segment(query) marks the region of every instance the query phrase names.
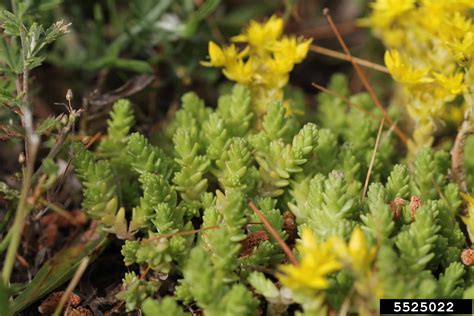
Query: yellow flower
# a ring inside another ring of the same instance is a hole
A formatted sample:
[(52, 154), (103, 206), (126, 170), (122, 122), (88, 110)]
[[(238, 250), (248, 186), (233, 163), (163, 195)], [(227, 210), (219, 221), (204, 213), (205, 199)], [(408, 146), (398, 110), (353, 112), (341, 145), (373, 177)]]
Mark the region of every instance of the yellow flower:
[(343, 240), (338, 237), (333, 237), (329, 240), (333, 247), (334, 251), (341, 260), (349, 264), (356, 273), (365, 274), (370, 271), (371, 265), (375, 257), (375, 247), (370, 248), (366, 239), (360, 227), (356, 227), (353, 231), (348, 246)]
[[(374, 0), (371, 15), (365, 19), (365, 24), (372, 27), (375, 34), (381, 38), (388, 49), (397, 49), (386, 52), (385, 57), (385, 63), (394, 80), (400, 82), (405, 88), (400, 95), (406, 107), (409, 114), (415, 121), (415, 127), (409, 147), (409, 151), (411, 155), (423, 146), (432, 144), (434, 128), (426, 128), (435, 122), (447, 120), (454, 116), (449, 112), (449, 102), (466, 91), (465, 87), (471, 85), (468, 75), (459, 73), (456, 69), (470, 67), (473, 61), (474, 53), (474, 23), (470, 9), (474, 8), (474, 0)], [(458, 118), (460, 114), (458, 110), (454, 115)]]
[(397, 19), (402, 16), (409, 11), (415, 8), (415, 0), (378, 0), (370, 4), (373, 10), (372, 15), (368, 23), (371, 25), (376, 27), (387, 28)]
[(208, 45), (208, 49), (210, 61), (208, 62), (202, 61), (201, 64), (205, 66), (209, 66), (218, 67), (224, 66), (226, 61), (226, 58), (223, 51), (217, 44), (212, 41), (210, 41)]
[(254, 48), (258, 50), (262, 50), (267, 48), (269, 44), (275, 41), (282, 35), (284, 22), (280, 17), (273, 16), (264, 23), (259, 23), (255, 21), (251, 21), (245, 31), (241, 34), (233, 37), (231, 40), (235, 42), (246, 42)]
[(459, 12), (455, 12), (454, 14), (446, 16), (445, 22), (445, 27), (440, 29), (442, 35), (444, 31), (444, 37), (447, 38), (451, 37), (458, 38), (463, 38), (465, 34), (472, 30), (472, 20), (468, 17), (464, 15)]
[(439, 73), (433, 73), (437, 83), (442, 87), (438, 92), (442, 96), (450, 96), (448, 95), (454, 96), (460, 94), (464, 90), (465, 86), (463, 82), (464, 74), (459, 72), (460, 73), (455, 73), (450, 75), (446, 75)]
[(474, 8), (474, 4), (472, 0), (421, 0), (421, 5), (428, 8), (432, 10), (436, 10), (439, 12), (445, 12), (443, 11), (452, 12), (456, 12), (456, 11), (460, 12)]
[(390, 50), (385, 53), (384, 58), (385, 63), (390, 73), (395, 80), (408, 85), (412, 85), (424, 83), (428, 83), (433, 81), (433, 79), (428, 77), (429, 68), (422, 68), (416, 69), (410, 65), (408, 63), (401, 55), (397, 50)]
[(451, 42), (448, 42), (448, 46), (450, 47), (453, 54), (456, 60), (459, 64), (463, 65), (471, 61), (474, 54), (474, 32), (469, 32), (461, 39), (455, 39)]
[(225, 76), (229, 79), (237, 82), (243, 84), (248, 84), (252, 81), (252, 77), (254, 73), (251, 60), (245, 62), (241, 60), (238, 60), (235, 62), (227, 64), (223, 72)]
[(282, 56), (287, 59), (289, 63), (295, 64), (303, 61), (307, 54), (312, 41), (312, 39), (308, 39), (306, 40), (302, 39), (298, 39), (295, 37), (289, 37), (285, 36), (280, 40), (275, 42), (272, 46), (272, 51), (277, 55)]
[(209, 62), (203, 61), (200, 63), (204, 66), (211, 67), (222, 67), (234, 63), (238, 60), (246, 57), (248, 53), (248, 49), (245, 49), (239, 52), (235, 45), (225, 46), (227, 47), (222, 48), (212, 41), (210, 41), (208, 47), (208, 52), (210, 60)]
[(300, 290), (304, 291), (311, 290), (319, 290), (327, 288), (329, 284), (326, 277), (330, 273), (340, 270), (343, 267), (332, 251), (332, 246), (329, 242), (319, 243), (313, 234), (309, 229), (304, 229), (302, 233), (302, 242), (297, 247), (302, 257), (299, 266), (289, 265), (281, 265), (280, 270), (284, 273), (279, 273), (278, 277), (285, 286), (296, 291)]
[(245, 43), (243, 49), (239, 50), (234, 44), (220, 47), (212, 41), (208, 44), (209, 60), (200, 63), (204, 66), (221, 68), (227, 78), (249, 87), (252, 95), (252, 107), (259, 119), (265, 114), (268, 104), (275, 101), (282, 101), (284, 95), (282, 88), (288, 83), (289, 75), (296, 63), (300, 63), (306, 57), (312, 40), (305, 40), (301, 38), (283, 36), (283, 19), (273, 16), (262, 24), (252, 20), (241, 34), (232, 38), (233, 42)]
[(256, 76), (257, 81), (263, 84), (270, 89), (275, 88), (279, 89), (284, 87), (287, 83), (289, 78), (289, 73), (293, 68), (293, 63), (287, 59), (275, 56), (275, 58), (269, 58), (264, 61), (263, 69)]

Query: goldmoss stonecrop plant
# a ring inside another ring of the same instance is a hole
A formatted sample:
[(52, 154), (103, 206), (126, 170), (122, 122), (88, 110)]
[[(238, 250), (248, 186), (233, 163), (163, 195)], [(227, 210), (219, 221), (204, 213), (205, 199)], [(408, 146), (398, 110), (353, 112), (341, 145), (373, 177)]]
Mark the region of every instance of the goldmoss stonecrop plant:
[[(222, 67), (225, 77), (237, 83), (220, 97), (215, 108), (209, 107), (192, 91), (181, 98), (181, 106), (161, 133), (163, 148), (156, 146), (139, 133), (132, 133), (133, 117), (130, 103), (121, 99), (115, 104), (110, 115), (108, 134), (100, 143), (95, 154), (78, 145), (75, 165), (84, 187), (84, 209), (108, 231), (125, 240), (122, 249), (125, 265), (131, 269), (140, 267), (141, 275), (131, 272), (124, 277), (122, 290), (117, 297), (124, 301), (127, 311), (140, 309), (147, 315), (163, 314), (184, 315), (199, 312), (209, 315), (259, 315), (263, 313), (281, 315), (296, 309), (297, 315), (322, 315), (332, 311), (373, 315), (379, 312), (378, 298), (460, 298), (472, 295), (472, 271), (460, 257), (467, 244), (458, 216), (462, 207), (460, 189), (449, 177), (449, 154), (440, 149), (421, 148), (405, 158), (399, 151), (397, 141), (389, 130), (383, 131), (376, 158), (372, 160), (380, 121), (364, 113), (381, 114), (365, 92), (350, 96), (346, 77), (338, 73), (331, 79), (330, 88), (339, 91), (359, 107), (349, 107), (338, 98), (326, 93), (318, 95), (318, 108), (314, 115), (302, 116), (295, 112), (296, 99), (284, 94), (283, 88), (289, 88), (288, 75), (294, 64), (302, 62), (311, 41), (282, 34), (283, 20), (273, 17), (262, 23), (253, 21), (231, 41), (244, 46), (209, 44), (209, 61), (203, 62), (205, 66)], [(372, 173), (366, 196), (363, 184), (370, 168)], [(249, 205), (256, 205), (261, 214), (257, 215)], [(289, 253), (282, 250), (281, 243), (289, 245)]]

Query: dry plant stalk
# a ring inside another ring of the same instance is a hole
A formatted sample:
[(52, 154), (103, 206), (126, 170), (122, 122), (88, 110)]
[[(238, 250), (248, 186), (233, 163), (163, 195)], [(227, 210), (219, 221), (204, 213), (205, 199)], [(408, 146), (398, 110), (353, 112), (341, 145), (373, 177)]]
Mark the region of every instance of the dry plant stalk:
[[(351, 61), (351, 60), (346, 54), (320, 46), (316, 45), (311, 45), (310, 48), (311, 51), (327, 56), (346, 61)], [(354, 61), (361, 66), (379, 71), (385, 73), (389, 73), (387, 68), (384, 66), (366, 60), (361, 58), (356, 57), (352, 57)]]
[(474, 127), (471, 122), (469, 118), (464, 120), (461, 126), (455, 139), (454, 145), (451, 151), (451, 158), (452, 156), (451, 165), (451, 171), (453, 180), (459, 185), (460, 189), (464, 192), (468, 191), (466, 183), (466, 175), (464, 165), (464, 151), (465, 143), (469, 135), (474, 134)]
[[(390, 125), (394, 124), (393, 120), (391, 119), (383, 105), (382, 105), (373, 88), (368, 81), (364, 73), (361, 69), (358, 64), (355, 60), (339, 32), (330, 14), (329, 13), (329, 9), (325, 8), (323, 12), (326, 17), (338, 40), (343, 49), (353, 66), (359, 78), (372, 99), (377, 107), (381, 110), (385, 118)], [(408, 144), (408, 138), (399, 128), (394, 125), (394, 130), (395, 132), (403, 142), (404, 144)]]
[(367, 191), (369, 184), (370, 176), (375, 162), (375, 158), (379, 147), (380, 141), (381, 136), (385, 120), (385, 118), (382, 118), (378, 131), (375, 144), (374, 146), (373, 153), (371, 159), (366, 177), (362, 194), (361, 199), (363, 201), (364, 201)]
[(262, 222), (268, 231), (272, 236), (278, 243), (287, 256), (290, 262), (294, 265), (298, 265), (298, 261), (289, 247), (285, 242), (279, 235), (267, 219), (263, 214), (257, 207), (253, 201), (250, 201), (249, 204), (250, 208), (252, 209)]
[(55, 311), (53, 315), (54, 316), (59, 316), (64, 306), (67, 301), (71, 296), (75, 287), (76, 287), (79, 282), (89, 263), (90, 259), (87, 255), (81, 262), (79, 266), (69, 284), (56, 307)]

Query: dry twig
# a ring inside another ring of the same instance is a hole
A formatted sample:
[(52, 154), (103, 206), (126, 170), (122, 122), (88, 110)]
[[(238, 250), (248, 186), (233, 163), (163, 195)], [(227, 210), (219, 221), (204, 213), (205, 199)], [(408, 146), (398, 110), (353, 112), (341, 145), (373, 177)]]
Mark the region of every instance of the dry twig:
[(364, 201), (367, 191), (371, 174), (375, 160), (376, 154), (378, 150), (381, 136), (385, 120), (385, 118), (382, 118), (378, 131), (374, 148), (370, 163), (366, 177), (362, 194), (361, 199), (363, 201)]
[[(344, 53), (326, 48), (321, 46), (315, 45), (311, 45), (310, 47), (310, 51), (338, 59), (346, 61), (351, 61), (350, 57), (349, 57)], [(353, 57), (354, 62), (361, 66), (379, 71), (385, 73), (389, 73), (388, 69), (386, 67), (373, 62), (371, 62), (361, 58)]]
[(453, 180), (458, 184), (460, 188), (463, 192), (467, 192), (466, 177), (464, 165), (464, 149), (466, 140), (469, 135), (474, 134), (474, 127), (468, 117), (462, 124), (459, 130), (454, 143), (451, 153), (452, 160), (451, 161), (451, 171)]
[[(352, 64), (359, 78), (372, 99), (377, 107), (381, 110), (383, 114), (385, 119), (391, 125), (395, 122), (391, 119), (383, 105), (382, 105), (373, 88), (368, 81), (364, 73), (361, 69), (358, 64), (355, 60), (339, 32), (330, 14), (329, 13), (329, 9), (325, 8), (323, 12), (327, 19), (345, 53)], [(404, 144), (408, 144), (408, 138), (399, 128), (395, 126), (394, 130)]]
[(61, 298), (61, 299), (58, 304), (53, 315), (54, 316), (59, 316), (66, 302), (79, 282), (89, 263), (90, 259), (87, 255), (81, 262), (73, 277), (70, 282)]
[(277, 231), (275, 230), (271, 224), (263, 214), (257, 207), (252, 200), (249, 203), (250, 208), (252, 209), (262, 222), (268, 231), (272, 236), (278, 243), (287, 256), (290, 262), (294, 265), (299, 265), (298, 261), (291, 250), (285, 242), (279, 235)]

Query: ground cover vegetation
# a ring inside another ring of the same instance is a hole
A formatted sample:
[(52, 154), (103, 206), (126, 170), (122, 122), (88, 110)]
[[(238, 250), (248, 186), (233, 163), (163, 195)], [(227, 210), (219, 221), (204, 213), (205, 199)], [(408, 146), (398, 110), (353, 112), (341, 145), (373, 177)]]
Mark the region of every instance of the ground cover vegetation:
[[(381, 298), (474, 298), (474, 249), (470, 248), (474, 232), (474, 116), (474, 45), (473, 2), (466, 0), (411, 0), (341, 1), (339, 6), (324, 9), (324, 2), (314, 8), (337, 50), (317, 46), (319, 39), (290, 32), (291, 27), (305, 22), (298, 12), (308, 4), (303, 1), (236, 5), (228, 1), (131, 1), (128, 7), (111, 0), (88, 5), (50, 0), (46, 1), (15, 1), (5, 5), (0, 17), (3, 32), (0, 47), (2, 79), (0, 120), (1, 156), (5, 161), (0, 181), (2, 279), (0, 283), (0, 314), (43, 314), (88, 315), (106, 313), (142, 313), (146, 315), (377, 315)], [(356, 9), (353, 24), (367, 29), (362, 39), (375, 47), (367, 56), (382, 57), (385, 65), (354, 57), (346, 44), (345, 28), (332, 17)], [(330, 56), (346, 66), (339, 70), (306, 68), (305, 63), (312, 51)], [(326, 71), (327, 85), (297, 83), (319, 71)], [(67, 88), (51, 79), (51, 83), (37, 82), (56, 72), (58, 77), (74, 74)], [(88, 79), (97, 83), (89, 93), (78, 91)], [(57, 114), (46, 105), (50, 99), (62, 110)], [(63, 96), (53, 90), (62, 86)]]

